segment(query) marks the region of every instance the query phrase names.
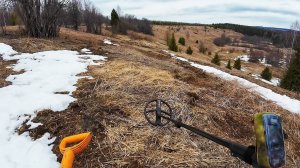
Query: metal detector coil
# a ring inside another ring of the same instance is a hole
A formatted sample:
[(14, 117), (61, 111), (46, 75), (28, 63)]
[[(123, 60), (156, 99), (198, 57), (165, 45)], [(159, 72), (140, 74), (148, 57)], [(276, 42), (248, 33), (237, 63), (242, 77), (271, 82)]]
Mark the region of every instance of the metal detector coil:
[(155, 126), (164, 126), (166, 125), (171, 121), (166, 119), (167, 118), (173, 118), (174, 116), (171, 108), (169, 104), (163, 100), (157, 99), (158, 100), (153, 100), (148, 102), (145, 107), (144, 112), (145, 117), (147, 121), (151, 124)]
[(263, 168), (277, 168), (283, 166), (285, 162), (284, 139), (283, 135), (283, 131), (280, 117), (276, 115), (269, 113), (262, 113), (255, 116), (255, 128), (257, 140), (256, 145), (258, 146), (246, 146), (229, 141), (216, 136), (206, 132), (199, 129), (185, 124), (180, 121), (182, 120), (175, 120), (173, 112), (169, 104), (162, 100), (158, 99), (147, 102), (144, 111), (145, 119), (151, 124), (155, 126), (164, 126), (171, 122), (175, 124), (175, 126), (179, 128), (182, 127), (189, 130), (194, 133), (210, 140), (229, 149), (231, 152), (232, 156), (237, 157), (247, 163), (254, 167)]

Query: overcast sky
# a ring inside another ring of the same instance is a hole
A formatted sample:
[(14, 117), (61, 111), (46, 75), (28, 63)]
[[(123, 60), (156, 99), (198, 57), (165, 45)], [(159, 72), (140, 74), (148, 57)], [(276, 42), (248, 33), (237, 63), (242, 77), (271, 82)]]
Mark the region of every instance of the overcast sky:
[(233, 23), (256, 26), (276, 27), (285, 28), (289, 28), (292, 22), (296, 20), (300, 20), (300, 0), (247, 0), (249, 1), (241, 0), (91, 0), (100, 10), (105, 15), (110, 15), (111, 10), (119, 5), (124, 13), (132, 14), (139, 18), (147, 18), (153, 20), (176, 21), (180, 22), (201, 23)]

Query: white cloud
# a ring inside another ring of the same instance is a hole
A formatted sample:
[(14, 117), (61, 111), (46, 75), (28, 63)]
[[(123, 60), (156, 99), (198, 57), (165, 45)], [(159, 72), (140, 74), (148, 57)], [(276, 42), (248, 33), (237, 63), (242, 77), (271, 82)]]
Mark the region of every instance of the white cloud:
[(156, 20), (181, 21), (181, 22), (204, 23), (234, 23), (258, 26), (268, 26), (288, 28), (293, 21), (300, 20), (300, 0), (253, 0), (249, 1), (233, 0), (216, 0), (212, 1), (202, 0), (167, 0), (163, 1), (157, 0), (113, 0), (115, 1), (107, 0), (91, 0), (103, 13), (105, 15), (110, 15), (111, 10), (119, 5), (125, 13), (136, 15), (139, 18), (146, 18)]

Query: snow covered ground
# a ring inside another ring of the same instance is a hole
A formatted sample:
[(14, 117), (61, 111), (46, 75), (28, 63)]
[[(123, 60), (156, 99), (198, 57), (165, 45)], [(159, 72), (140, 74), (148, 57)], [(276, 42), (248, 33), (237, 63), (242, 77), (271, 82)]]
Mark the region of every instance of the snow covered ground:
[[(102, 56), (93, 55), (86, 49), (82, 51), (89, 54), (81, 55), (78, 52), (65, 50), (39, 52), (31, 54), (20, 54), (13, 50), (11, 46), (0, 43), (0, 55), (5, 60), (17, 60), (17, 64), (11, 67), (16, 71), (24, 70), (24, 73), (17, 75), (11, 75), (6, 79), (13, 84), (6, 87), (0, 88), (0, 116), (1, 120), (0, 125), (0, 163), (1, 167), (12, 168), (54, 168), (59, 166), (56, 160), (56, 155), (51, 151), (52, 145), (49, 146), (56, 138), (49, 139), (50, 135), (48, 133), (38, 140), (34, 141), (30, 138), (27, 132), (23, 133), (22, 135), (18, 135), (15, 131), (28, 117), (24, 116), (27, 114), (34, 116), (36, 112), (45, 109), (50, 109), (54, 111), (61, 111), (67, 108), (69, 104), (75, 100), (70, 94), (77, 88), (74, 86), (81, 77), (76, 75), (81, 73), (87, 71), (87, 66), (101, 64), (106, 58)], [(31, 128), (37, 127), (40, 123), (31, 123)], [(68, 92), (69, 94), (55, 94), (58, 92)]]
[(250, 56), (248, 55), (240, 55), (242, 56), (238, 56), (238, 57), (234, 59), (237, 60), (239, 57), (242, 62), (243, 61), (248, 62), (250, 60)]
[(179, 57), (174, 54), (164, 50), (164, 52), (168, 53), (172, 56), (171, 57), (181, 61), (190, 63), (191, 65), (192, 66), (202, 70), (208, 73), (213, 74), (225, 80), (236, 81), (242, 86), (253, 92), (254, 92), (260, 95), (264, 99), (272, 101), (283, 108), (291, 112), (300, 114), (300, 101), (289, 97), (285, 95), (281, 95), (276, 93), (271, 90), (258, 85), (247, 80), (230, 74), (217, 69), (213, 67), (203, 65), (193, 62), (181, 57)]
[[(238, 60), (236, 59), (240, 58), (240, 60), (245, 62), (249, 62), (250, 58), (250, 56), (248, 55), (242, 55), (237, 57), (233, 60)], [(259, 59), (259, 62), (264, 65), (267, 66), (273, 66), (271, 65), (266, 63), (266, 58), (264, 57), (263, 59)]]
[(254, 78), (262, 81), (271, 85), (278, 86), (279, 86), (280, 82), (280, 79), (278, 78), (273, 78), (269, 81), (262, 78), (261, 77), (260, 75), (256, 74), (257, 75), (253, 74), (251, 75), (254, 77), (256, 77)]

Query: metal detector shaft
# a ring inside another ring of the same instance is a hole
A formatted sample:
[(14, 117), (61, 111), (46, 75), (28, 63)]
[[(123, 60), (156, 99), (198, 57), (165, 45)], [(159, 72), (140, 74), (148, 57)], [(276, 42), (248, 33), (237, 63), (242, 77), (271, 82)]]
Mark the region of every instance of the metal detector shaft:
[(234, 157), (237, 157), (242, 160), (249, 164), (254, 165), (256, 164), (256, 159), (254, 154), (255, 152), (255, 147), (248, 147), (238, 144), (234, 143), (229, 141), (213, 135), (206, 132), (198, 129), (194, 127), (187, 125), (181, 122), (165, 116), (159, 115), (160, 117), (170, 121), (174, 123), (178, 128), (182, 127), (193, 132), (194, 133), (206, 138), (212, 141), (229, 149)]

